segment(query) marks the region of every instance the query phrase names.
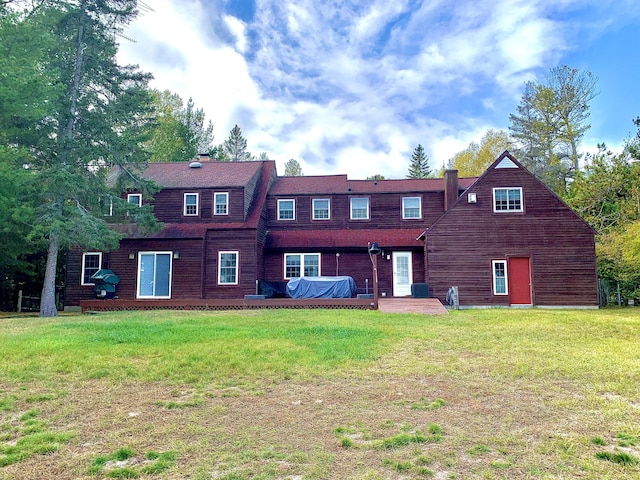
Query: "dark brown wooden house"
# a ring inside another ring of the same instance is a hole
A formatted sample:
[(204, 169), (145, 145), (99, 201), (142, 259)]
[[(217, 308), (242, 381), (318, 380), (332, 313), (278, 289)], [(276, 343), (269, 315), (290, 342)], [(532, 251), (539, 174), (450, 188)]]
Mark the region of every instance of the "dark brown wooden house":
[(425, 248), (426, 281), (438, 297), (444, 300), (449, 287), (457, 286), (460, 306), (557, 306), (596, 307), (598, 303), (594, 233), (591, 227), (513, 157), (505, 151), (477, 181), (472, 184), (446, 213), (424, 232)]
[[(345, 175), (302, 177), (277, 177), (274, 162), (206, 162), (150, 164), (144, 175), (163, 187), (152, 200), (156, 216), (165, 226), (158, 234), (143, 237), (131, 226), (125, 226), (125, 237), (114, 252), (69, 252), (67, 268), (65, 304), (71, 307), (94, 297), (91, 274), (101, 268), (112, 269), (121, 279), (116, 295), (122, 299), (136, 300), (241, 299), (256, 292), (256, 285), (262, 281), (283, 283), (294, 277), (347, 275), (354, 278), (360, 294), (373, 292), (372, 267), (368, 252), (369, 242), (376, 242), (383, 251), (378, 260), (379, 292), (385, 296), (409, 296), (412, 283), (429, 283), (432, 294), (445, 302), (449, 287), (458, 286), (461, 306), (550, 305), (597, 306), (593, 231), (574, 212), (506, 152), (479, 178), (457, 178), (457, 171), (448, 171), (441, 179), (351, 180)], [(151, 202), (134, 191), (127, 198), (132, 203)]]

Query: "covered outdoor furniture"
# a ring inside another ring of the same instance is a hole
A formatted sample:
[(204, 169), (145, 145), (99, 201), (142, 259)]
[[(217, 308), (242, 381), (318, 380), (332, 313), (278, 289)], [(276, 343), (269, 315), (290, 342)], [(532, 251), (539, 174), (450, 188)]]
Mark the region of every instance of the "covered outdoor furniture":
[(293, 298), (350, 298), (355, 296), (357, 290), (354, 279), (349, 276), (321, 276), (319, 277), (304, 277), (291, 279), (287, 285), (287, 294)]
[(97, 298), (103, 298), (110, 299), (115, 298), (116, 286), (119, 282), (119, 277), (112, 271), (108, 269), (100, 269), (93, 275), (90, 278), (94, 285), (93, 291)]

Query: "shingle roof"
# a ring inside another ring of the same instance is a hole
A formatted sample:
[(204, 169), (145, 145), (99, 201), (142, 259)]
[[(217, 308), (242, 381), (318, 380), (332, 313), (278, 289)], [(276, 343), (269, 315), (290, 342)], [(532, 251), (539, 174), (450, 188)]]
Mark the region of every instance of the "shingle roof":
[[(360, 194), (387, 193), (402, 193), (428, 191), (444, 191), (444, 178), (381, 180), (376, 181), (370, 180), (348, 180), (346, 175), (328, 175), (326, 176), (302, 176), (280, 177), (273, 187), (269, 191), (269, 195), (304, 195), (356, 193)], [(459, 188), (465, 189), (473, 183), (477, 178), (459, 178)]]
[(142, 173), (145, 178), (152, 180), (165, 188), (195, 188), (244, 187), (247, 183), (260, 169), (264, 161), (232, 162), (202, 161), (199, 168), (190, 167), (191, 162), (180, 162), (150, 163)]
[(382, 247), (418, 247), (423, 245), (417, 239), (422, 233), (425, 228), (413, 228), (411, 229), (349, 229), (298, 230), (276, 231), (268, 232), (266, 241), (265, 248), (307, 248), (311, 245), (327, 248), (367, 247), (368, 242), (376, 242)]

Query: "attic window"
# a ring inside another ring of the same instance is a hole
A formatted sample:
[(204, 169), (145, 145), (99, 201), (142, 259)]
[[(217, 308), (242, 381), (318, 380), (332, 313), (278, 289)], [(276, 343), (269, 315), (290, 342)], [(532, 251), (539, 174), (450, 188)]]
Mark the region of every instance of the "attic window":
[(495, 167), (496, 169), (513, 168), (519, 168), (512, 160), (507, 157), (504, 157)]
[(139, 207), (142, 206), (142, 194), (138, 193), (134, 194), (128, 194), (127, 197), (127, 202), (130, 204), (135, 205)]
[(494, 212), (498, 213), (505, 212), (523, 212), (523, 202), (522, 187), (517, 187), (513, 188), (493, 188)]

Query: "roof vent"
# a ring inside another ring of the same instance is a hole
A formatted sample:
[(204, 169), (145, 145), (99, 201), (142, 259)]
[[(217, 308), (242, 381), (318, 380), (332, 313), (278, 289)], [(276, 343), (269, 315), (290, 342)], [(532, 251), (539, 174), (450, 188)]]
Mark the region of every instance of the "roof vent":
[(202, 164), (201, 163), (197, 161), (194, 161), (189, 164), (190, 169), (191, 168), (201, 168), (202, 166)]

